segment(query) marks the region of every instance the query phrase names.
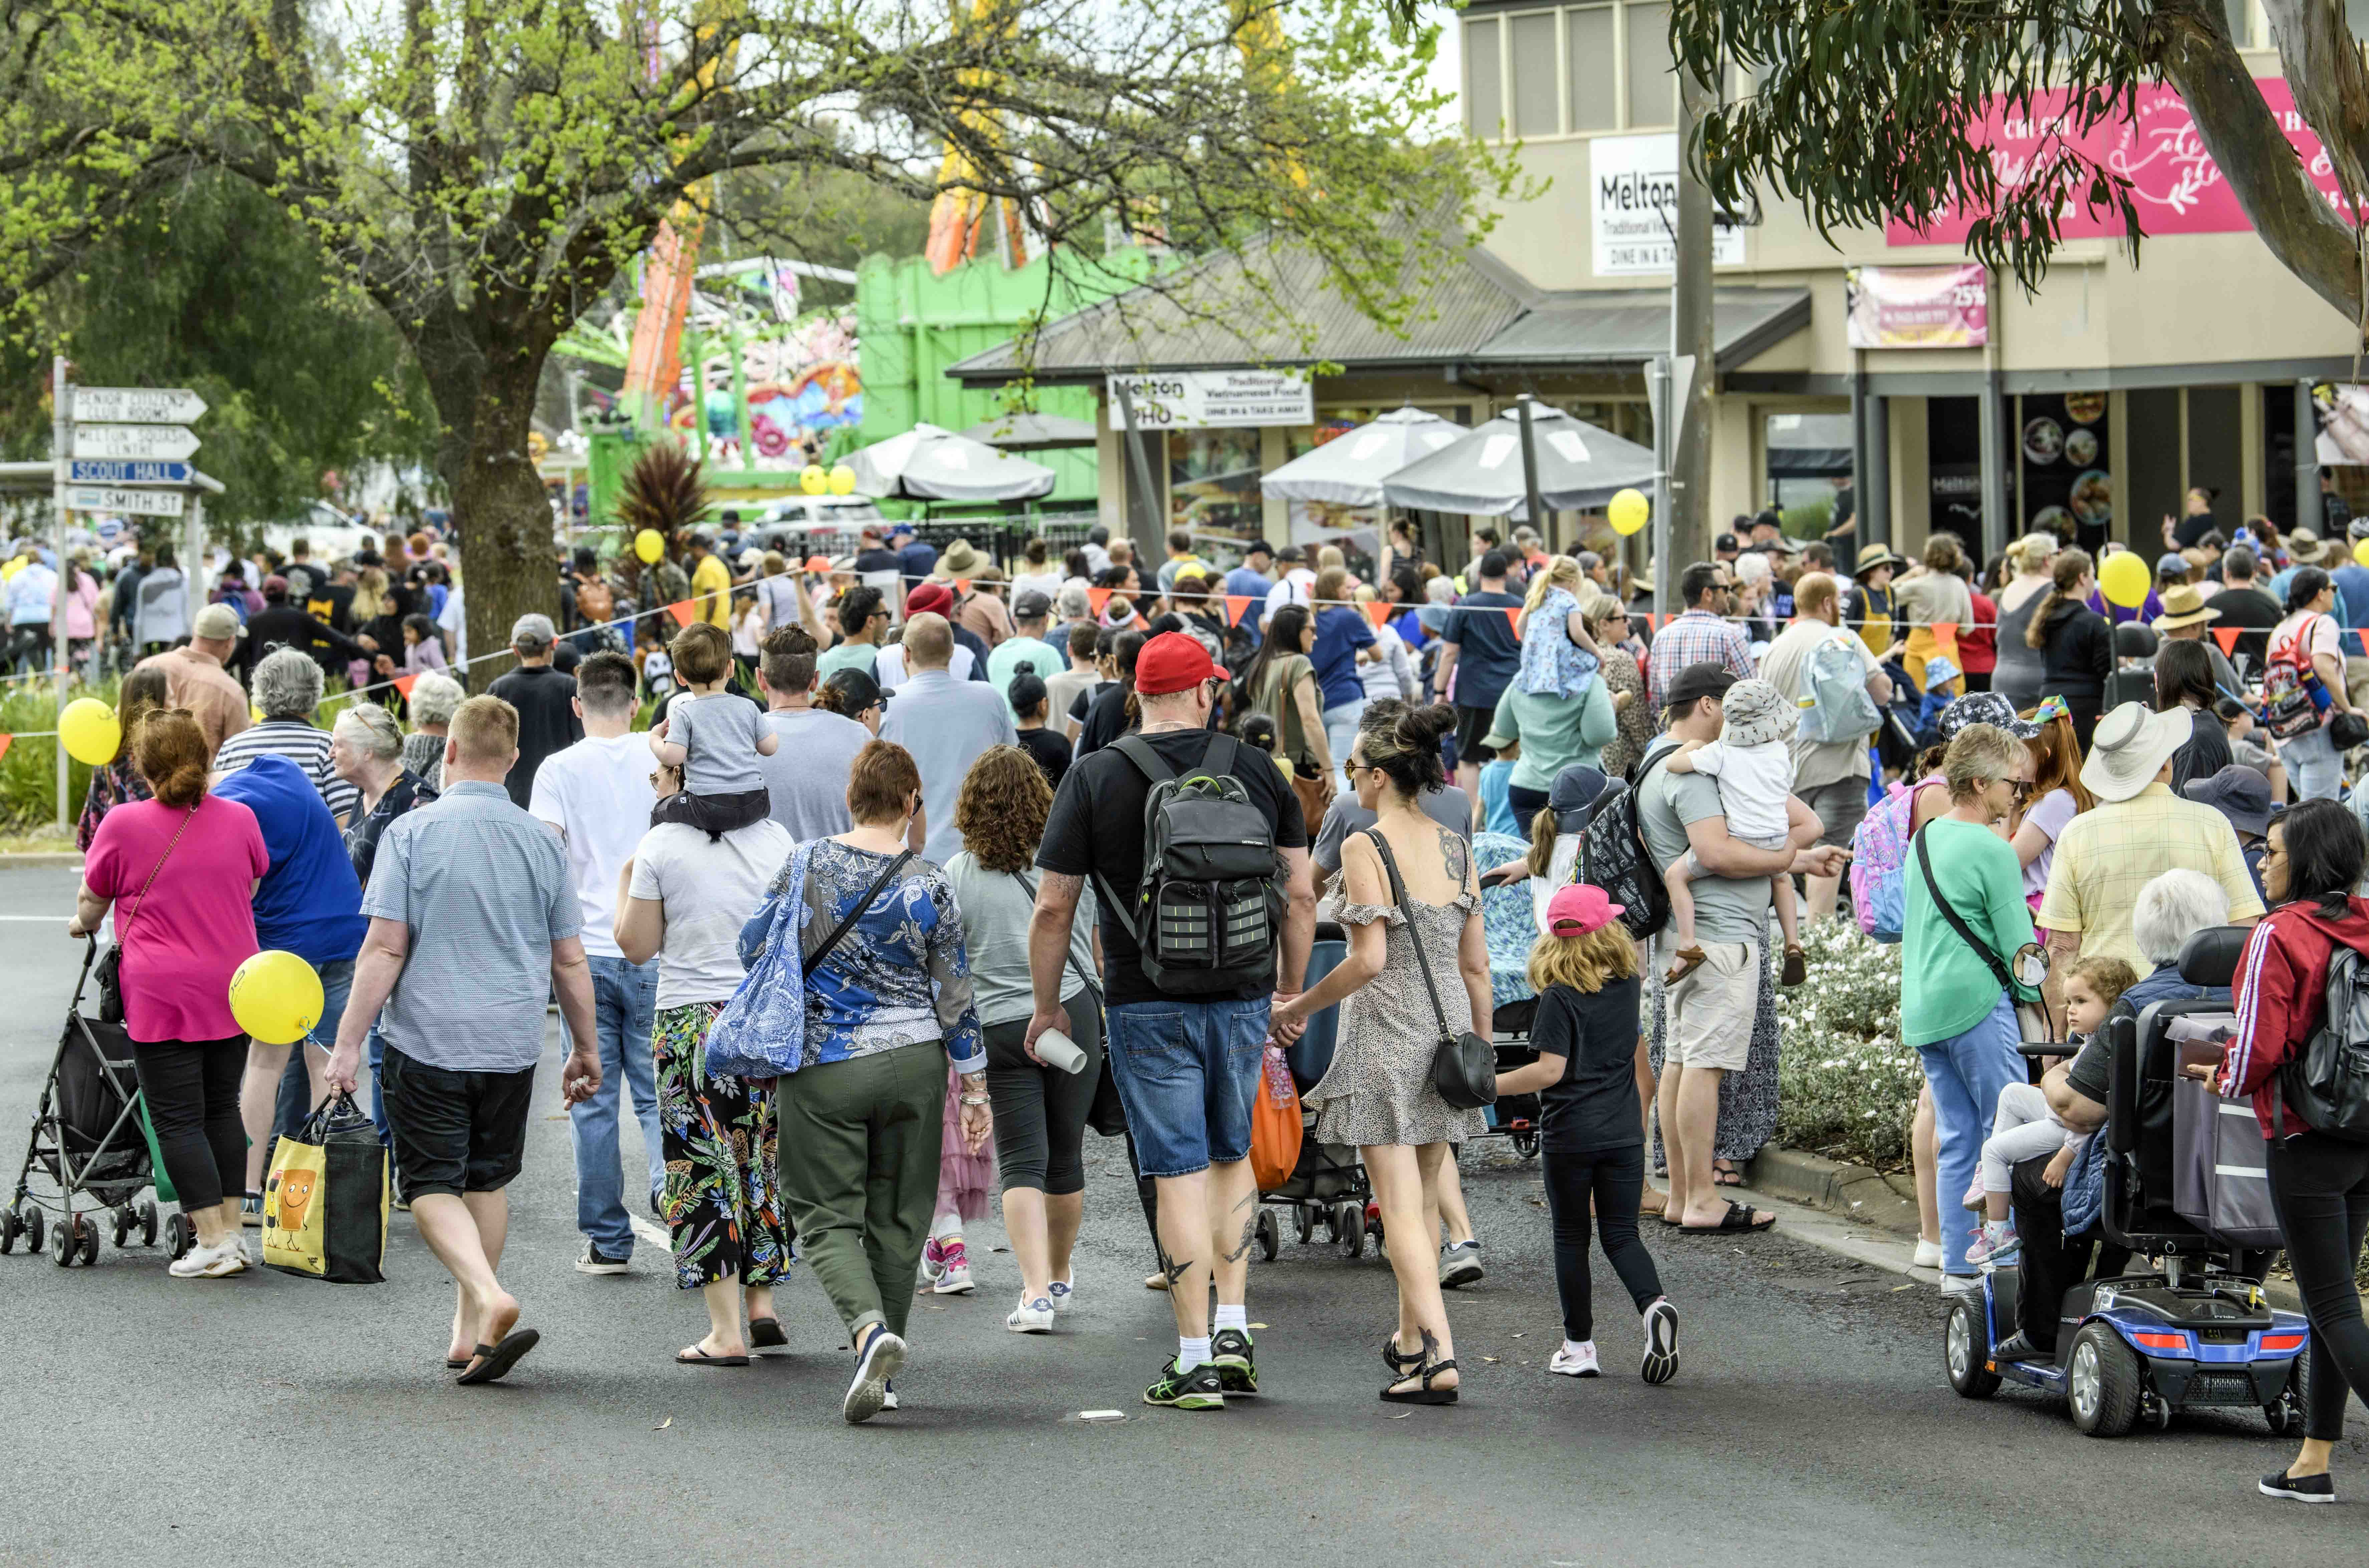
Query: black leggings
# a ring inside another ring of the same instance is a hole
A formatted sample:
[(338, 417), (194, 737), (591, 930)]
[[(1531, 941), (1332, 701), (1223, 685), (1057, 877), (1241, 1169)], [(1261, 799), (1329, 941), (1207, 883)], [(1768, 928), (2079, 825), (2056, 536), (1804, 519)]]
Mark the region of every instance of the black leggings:
[(1581, 1153), (1543, 1152), (1543, 1172), (1551, 1219), (1556, 1282), (1562, 1310), (1565, 1338), (1577, 1343), (1593, 1339), (1592, 1284), (1588, 1255), (1591, 1193), (1604, 1251), (1640, 1311), (1664, 1293), (1654, 1261), (1639, 1236), (1638, 1215), (1644, 1180), (1644, 1151), (1642, 1143)]
[(2369, 1147), (2306, 1131), (2286, 1140), (2272, 1139), (2267, 1162), (2273, 1199), (2285, 1238), (2287, 1255), (2311, 1325), (2311, 1377), (2305, 1432), (2309, 1438), (2332, 1442), (2341, 1437), (2348, 1388), (2369, 1401), (2369, 1333), (2352, 1271), (2369, 1228)]
[(1030, 1187), (1054, 1196), (1083, 1191), (1082, 1138), (1100, 1077), (1103, 1052), (1101, 1020), (1091, 997), (1083, 990), (1065, 1001), (1072, 1040), (1089, 1058), (1076, 1075), (1036, 1063), (1023, 1048), (1028, 1020), (988, 1025), (984, 1031), (987, 1089), (990, 1098), (1001, 1190)]
[(135, 1070), (168, 1179), (177, 1190), (179, 1207), (186, 1212), (215, 1207), (227, 1195), (243, 1193), (247, 1142), (239, 1110), (239, 1093), (249, 1044), (245, 1035), (212, 1041), (132, 1043)]

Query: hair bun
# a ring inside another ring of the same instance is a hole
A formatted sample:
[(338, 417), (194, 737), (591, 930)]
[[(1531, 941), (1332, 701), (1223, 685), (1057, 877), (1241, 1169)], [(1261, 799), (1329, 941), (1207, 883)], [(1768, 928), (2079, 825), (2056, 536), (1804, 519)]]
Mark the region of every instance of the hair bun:
[(1036, 673), (1036, 670), (1033, 660), (1024, 659), (1015, 663), (1014, 670), (1014, 676), (1032, 675)]
[(1445, 704), (1435, 704), (1426, 706), (1412, 708), (1399, 719), (1397, 727), (1402, 742), (1413, 747), (1434, 746), (1456, 728), (1457, 717), (1452, 707)]

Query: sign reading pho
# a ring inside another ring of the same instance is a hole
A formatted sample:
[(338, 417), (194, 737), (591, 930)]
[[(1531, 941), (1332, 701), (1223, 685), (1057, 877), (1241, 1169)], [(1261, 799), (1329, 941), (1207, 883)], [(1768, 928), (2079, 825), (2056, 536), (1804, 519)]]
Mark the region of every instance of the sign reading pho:
[[(1677, 133), (1596, 137), (1590, 142), (1590, 192), (1594, 272), (1598, 276), (1668, 274), (1674, 268), (1679, 159)], [(1714, 221), (1712, 256), (1714, 266), (1742, 265), (1746, 259), (1742, 223)]]
[(1118, 398), (1121, 386), (1127, 391), (1137, 429), (1151, 429), (1310, 425), (1314, 422), (1312, 384), (1302, 372), (1288, 370), (1167, 371), (1142, 374), (1113, 374), (1107, 378), (1110, 424), (1116, 431), (1127, 429), (1127, 414)]

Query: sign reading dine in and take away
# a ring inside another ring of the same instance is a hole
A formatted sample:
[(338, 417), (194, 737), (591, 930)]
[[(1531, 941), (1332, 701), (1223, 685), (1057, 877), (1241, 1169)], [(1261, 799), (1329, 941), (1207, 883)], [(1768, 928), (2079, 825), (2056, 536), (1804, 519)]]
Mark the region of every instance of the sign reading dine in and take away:
[[(1591, 226), (1594, 272), (1599, 276), (1669, 273), (1674, 266), (1679, 160), (1676, 132), (1596, 137), (1589, 142)], [(1712, 253), (1714, 266), (1743, 265), (1746, 258), (1743, 226), (1715, 213)]]

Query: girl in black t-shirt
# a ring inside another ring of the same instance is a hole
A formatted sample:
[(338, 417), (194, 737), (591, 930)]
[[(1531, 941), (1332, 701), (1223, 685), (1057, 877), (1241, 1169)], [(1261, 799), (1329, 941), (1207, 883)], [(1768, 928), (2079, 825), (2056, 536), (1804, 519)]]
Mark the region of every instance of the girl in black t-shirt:
[(1564, 1342), (1549, 1363), (1550, 1372), (1576, 1377), (1597, 1377), (1588, 1255), (1591, 1197), (1605, 1252), (1643, 1317), (1645, 1345), (1641, 1372), (1648, 1383), (1665, 1383), (1677, 1370), (1677, 1314), (1663, 1295), (1657, 1271), (1639, 1235), (1638, 1218), (1644, 1182), (1644, 1124), (1633, 1070), (1641, 1002), (1637, 947), (1616, 918), (1623, 912), (1598, 887), (1577, 883), (1561, 887), (1548, 904), (1546, 931), (1532, 946), (1528, 975), (1539, 996), (1531, 1040), (1539, 1054), (1535, 1063), (1498, 1076), (1499, 1095), (1538, 1093), (1541, 1103), (1541, 1158), (1551, 1218), (1557, 1285), (1564, 1322)]
[(1071, 761), (1071, 743), (1059, 732), (1047, 726), (1047, 689), (1029, 660), (1021, 660), (1007, 690), (1007, 699), (1016, 715), (1017, 743), (1036, 760), (1053, 788), (1058, 789)]

